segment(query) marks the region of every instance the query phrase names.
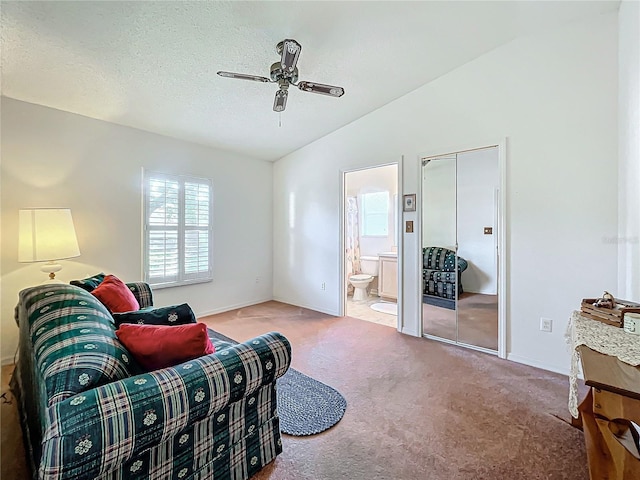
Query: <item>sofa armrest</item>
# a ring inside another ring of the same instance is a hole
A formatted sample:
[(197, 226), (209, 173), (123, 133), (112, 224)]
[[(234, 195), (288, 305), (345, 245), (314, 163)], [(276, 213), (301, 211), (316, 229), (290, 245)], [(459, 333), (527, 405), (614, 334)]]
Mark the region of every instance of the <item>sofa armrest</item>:
[(466, 270), (468, 266), (468, 262), (463, 258), (462, 257), (458, 257), (458, 269), (460, 273)]
[(177, 434), (188, 426), (219, 411), (282, 376), (290, 366), (291, 348), (287, 339), (279, 333), (271, 332), (212, 354), (172, 367), (124, 379), (81, 393), (56, 404), (48, 409), (48, 426), (43, 437), (40, 470), (41, 478), (53, 479), (82, 478), (93, 478), (110, 471), (139, 453)]
[(140, 309), (153, 306), (153, 296), (151, 288), (149, 284), (145, 282), (129, 282), (131, 283), (126, 283), (127, 287), (131, 290), (139, 304)]

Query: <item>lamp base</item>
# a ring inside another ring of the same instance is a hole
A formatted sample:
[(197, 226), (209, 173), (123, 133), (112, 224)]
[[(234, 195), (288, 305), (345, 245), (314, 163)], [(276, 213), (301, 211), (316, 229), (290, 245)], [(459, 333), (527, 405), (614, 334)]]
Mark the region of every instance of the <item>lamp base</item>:
[(55, 272), (62, 270), (62, 265), (53, 262), (53, 261), (49, 261), (41, 266), (40, 270), (45, 273), (49, 273), (49, 279), (43, 283), (63, 283), (63, 282), (55, 278)]

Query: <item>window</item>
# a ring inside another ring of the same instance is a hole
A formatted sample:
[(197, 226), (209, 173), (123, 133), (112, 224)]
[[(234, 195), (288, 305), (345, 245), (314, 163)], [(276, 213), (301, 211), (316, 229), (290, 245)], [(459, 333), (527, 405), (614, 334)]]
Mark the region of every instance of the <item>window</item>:
[(192, 177), (145, 172), (144, 181), (144, 280), (155, 287), (165, 287), (210, 281), (212, 277), (212, 184), (210, 180)]
[(362, 195), (362, 214), (363, 236), (387, 236), (389, 228), (389, 192), (385, 192), (367, 193)]

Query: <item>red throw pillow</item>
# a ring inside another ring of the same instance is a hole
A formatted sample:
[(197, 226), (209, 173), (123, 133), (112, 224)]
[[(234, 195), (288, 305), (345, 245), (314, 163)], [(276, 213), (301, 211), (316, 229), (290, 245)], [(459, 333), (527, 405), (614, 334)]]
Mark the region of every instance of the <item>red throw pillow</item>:
[(136, 311), (140, 309), (138, 301), (130, 290), (120, 279), (113, 275), (107, 275), (104, 279), (102, 283), (91, 292), (95, 296), (105, 305), (110, 312), (117, 313)]
[(188, 325), (166, 326), (127, 324), (122, 324), (115, 334), (142, 367), (150, 371), (173, 366), (204, 355), (214, 353), (215, 349), (209, 338), (206, 325), (202, 323), (197, 323)]

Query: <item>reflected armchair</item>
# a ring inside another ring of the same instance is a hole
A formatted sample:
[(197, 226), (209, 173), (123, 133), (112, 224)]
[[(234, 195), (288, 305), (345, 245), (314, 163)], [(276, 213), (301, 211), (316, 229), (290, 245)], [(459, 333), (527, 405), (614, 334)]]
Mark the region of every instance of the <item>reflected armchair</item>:
[(423, 247), (423, 294), (428, 295), (455, 300), (455, 286), (457, 278), (458, 290), (458, 294), (463, 293), (462, 279), (462, 273), (468, 266), (468, 262), (463, 258), (458, 255), (458, 267), (456, 276), (456, 256), (454, 251), (441, 247)]

